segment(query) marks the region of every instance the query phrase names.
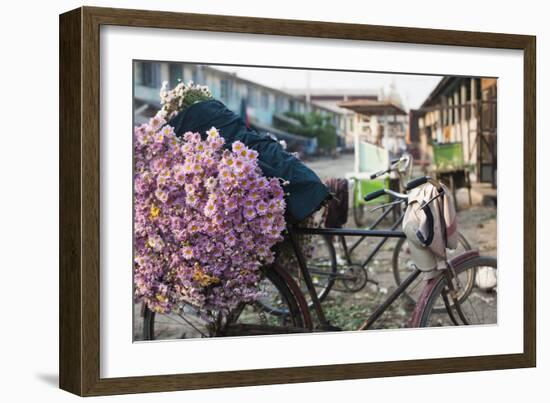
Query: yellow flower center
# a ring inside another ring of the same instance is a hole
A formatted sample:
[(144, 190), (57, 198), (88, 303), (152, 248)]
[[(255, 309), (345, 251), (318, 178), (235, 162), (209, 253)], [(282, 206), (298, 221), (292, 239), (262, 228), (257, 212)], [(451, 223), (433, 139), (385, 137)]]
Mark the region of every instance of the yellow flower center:
[(150, 211), (150, 218), (157, 218), (155, 217), (159, 216), (161, 209), (154, 205), (152, 205)]
[(195, 270), (193, 274), (193, 280), (198, 282), (203, 288), (212, 284), (216, 284), (220, 282), (220, 279), (214, 276), (209, 276), (211, 275), (206, 274), (200, 266), (196, 266)]

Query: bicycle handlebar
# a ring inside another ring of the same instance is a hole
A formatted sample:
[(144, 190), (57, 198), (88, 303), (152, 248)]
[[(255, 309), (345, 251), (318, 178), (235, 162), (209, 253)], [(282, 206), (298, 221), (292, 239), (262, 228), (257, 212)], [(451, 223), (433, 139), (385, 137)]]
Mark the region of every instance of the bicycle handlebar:
[[(434, 200), (444, 194), (443, 188), (439, 182), (429, 176), (423, 176), (410, 181), (406, 185), (406, 191), (409, 191), (413, 189), (426, 183), (430, 183), (437, 188), (439, 193), (421, 207), (424, 208)], [(368, 194), (364, 197), (364, 201), (367, 202), (371, 201), (386, 194), (390, 196), (394, 199), (399, 200), (403, 202), (408, 200), (408, 195), (396, 192), (390, 189), (383, 188)]]
[(413, 189), (426, 183), (427, 183), (428, 179), (428, 177), (427, 176), (423, 176), (412, 180), (407, 183), (405, 188), (406, 188), (407, 191), (409, 191)]
[(400, 193), (393, 191), (394, 190), (384, 188), (370, 193), (365, 196), (364, 199), (367, 202), (375, 199), (386, 194), (390, 196), (394, 199), (401, 200), (403, 201), (408, 199), (408, 195)]
[(429, 176), (423, 176), (412, 180), (407, 183), (405, 188), (407, 192), (417, 187), (429, 182), (430, 183), (434, 186), (440, 191), (442, 190), (441, 184), (436, 180)]
[(385, 189), (381, 189), (376, 191), (375, 191), (368, 194), (364, 197), (364, 200), (367, 202), (375, 199), (386, 194)]
[(370, 175), (370, 178), (371, 180), (383, 175), (387, 173), (391, 170), (389, 167), (388, 169), (382, 170)]
[(407, 168), (410, 163), (410, 158), (411, 158), (409, 154), (403, 154), (400, 158), (391, 160), (390, 165), (387, 169), (381, 170), (369, 176), (371, 180), (381, 176), (397, 169), (398, 168), (398, 164), (402, 162), (405, 162), (405, 169)]

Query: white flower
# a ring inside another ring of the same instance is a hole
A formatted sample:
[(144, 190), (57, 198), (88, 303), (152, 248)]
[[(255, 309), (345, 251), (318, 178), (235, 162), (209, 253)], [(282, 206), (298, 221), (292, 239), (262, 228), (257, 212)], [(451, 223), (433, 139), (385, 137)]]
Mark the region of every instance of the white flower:
[(202, 95), (206, 99), (212, 98), (212, 95), (207, 86), (202, 86), (196, 85), (190, 80), (187, 85), (181, 81), (173, 88), (168, 90), (168, 82), (163, 82), (160, 92), (161, 110), (165, 118), (169, 119), (176, 115), (186, 104), (186, 99), (188, 95), (193, 93)]
[(213, 177), (209, 177), (206, 181), (205, 186), (208, 190), (212, 190), (216, 188), (217, 184), (217, 180)]
[(207, 135), (211, 138), (215, 138), (219, 136), (219, 134), (218, 130), (214, 127), (213, 127), (207, 131), (206, 132)]

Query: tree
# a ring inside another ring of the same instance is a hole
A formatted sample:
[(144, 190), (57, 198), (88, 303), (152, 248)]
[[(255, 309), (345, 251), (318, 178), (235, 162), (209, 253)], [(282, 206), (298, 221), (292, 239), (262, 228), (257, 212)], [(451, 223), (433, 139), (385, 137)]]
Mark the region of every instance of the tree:
[(293, 120), (285, 121), (278, 121), (277, 125), (279, 129), (301, 136), (311, 138), (317, 138), (318, 143), (318, 147), (324, 151), (330, 152), (337, 146), (337, 139), (336, 128), (332, 124), (329, 116), (324, 116), (317, 112), (298, 113), (289, 111), (284, 114), (287, 117), (291, 118)]

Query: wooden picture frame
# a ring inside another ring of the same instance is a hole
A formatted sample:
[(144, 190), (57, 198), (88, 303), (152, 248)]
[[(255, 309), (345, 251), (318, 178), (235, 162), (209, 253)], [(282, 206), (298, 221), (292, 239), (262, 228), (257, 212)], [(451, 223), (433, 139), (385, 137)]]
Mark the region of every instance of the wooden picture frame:
[[(536, 92), (536, 42), (534, 36), (320, 22), (287, 20), (87, 7), (82, 7), (60, 15), (60, 295), (60, 388), (81, 396), (101, 395), (318, 381), (532, 367), (536, 365), (536, 291), (535, 287), (536, 249)], [(100, 30), (101, 25), (180, 29), (207, 31), (324, 38), (523, 50), (524, 65), (524, 236), (523, 255), (524, 303), (523, 353), (496, 355), (315, 366), (116, 378), (100, 378), (99, 254), (100, 226), (99, 118)]]

